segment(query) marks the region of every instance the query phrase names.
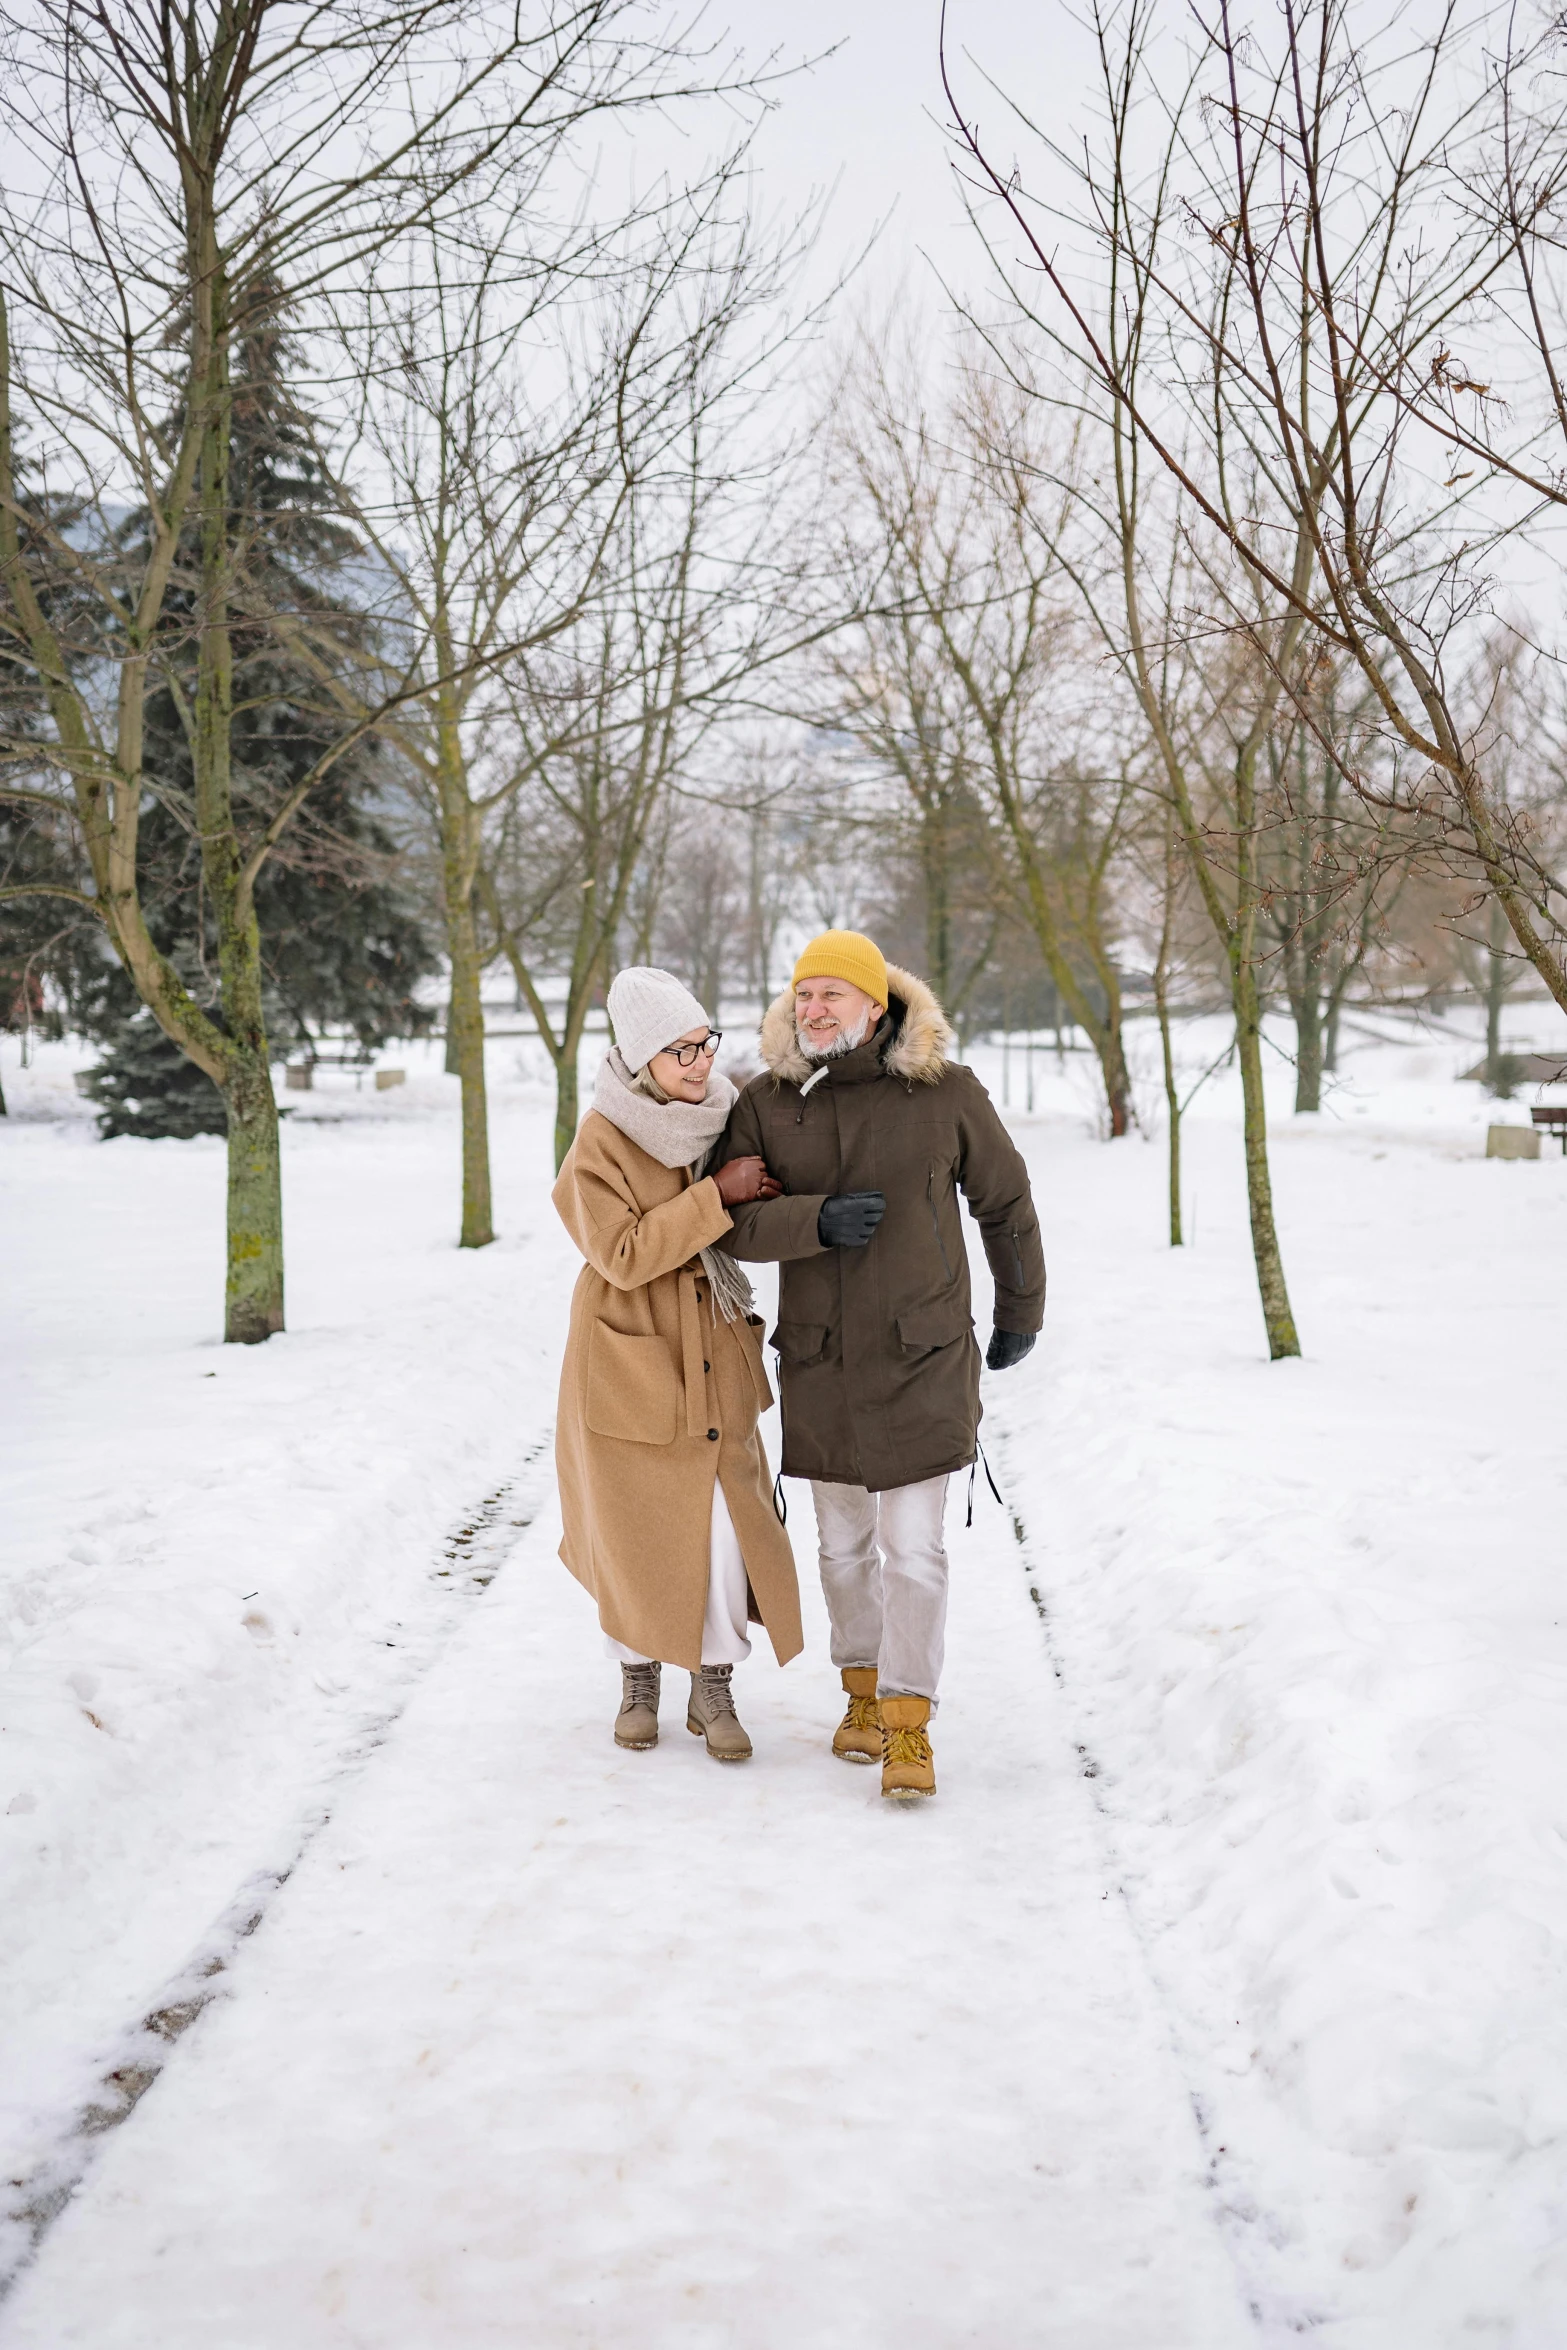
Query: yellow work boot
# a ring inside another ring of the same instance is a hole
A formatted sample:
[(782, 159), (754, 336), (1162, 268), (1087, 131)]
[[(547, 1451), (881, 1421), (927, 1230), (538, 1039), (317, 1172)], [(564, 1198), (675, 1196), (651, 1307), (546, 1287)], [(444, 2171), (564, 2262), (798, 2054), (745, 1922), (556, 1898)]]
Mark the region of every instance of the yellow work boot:
[(936, 1789), (933, 1755), (927, 1729), (931, 1702), (922, 1696), (884, 1696), (878, 1701), (881, 1729), (882, 1777), (881, 1792), (884, 1797), (906, 1799), (934, 1796)]
[(876, 1694), (877, 1672), (876, 1667), (852, 1668), (842, 1668), (841, 1681), (849, 1701), (844, 1717), (833, 1736), (832, 1751), (836, 1756), (854, 1763), (870, 1763), (882, 1759), (882, 1741)]

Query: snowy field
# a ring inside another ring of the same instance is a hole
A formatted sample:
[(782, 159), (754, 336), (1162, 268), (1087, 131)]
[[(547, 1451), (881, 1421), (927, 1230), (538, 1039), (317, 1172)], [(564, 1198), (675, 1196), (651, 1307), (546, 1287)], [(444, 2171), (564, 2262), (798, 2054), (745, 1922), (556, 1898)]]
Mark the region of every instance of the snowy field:
[[(421, 1051), (391, 1096), (327, 1075), (286, 1124), (290, 1332), (258, 1351), (219, 1346), (223, 1162), (217, 1143), (98, 1145), (67, 1045), (0, 1062), (5, 1345), (0, 1350), (0, 2271), (3, 2350), (489, 2350), (904, 2350), (1210, 2350), (1313, 2339), (1338, 2350), (1556, 2350), (1567, 2337), (1567, 1644), (1567, 1164), (1485, 1162), (1485, 1123), (1528, 1115), (1454, 1082), (1474, 1039), (1364, 1021), (1322, 1116), (1293, 1121), (1280, 1060), (1273, 1163), (1304, 1362), (1267, 1365), (1248, 1254), (1234, 1081), (1215, 1078), (1187, 1121), (1191, 1248), (1163, 1246), (1163, 1150), (1095, 1140), (1086, 1063), (1009, 1065), (1013, 1126), (1034, 1170), (1052, 1280), (1045, 1339), (1022, 1370), (987, 1382), (987, 1447), (1006, 1503), (953, 1504), (953, 1637), (936, 1738), (941, 1797), (911, 1818), (823, 1751), (837, 1709), (800, 1491), (791, 1514), (808, 1602), (808, 1653), (782, 1675), (759, 1655), (737, 1676), (755, 1764), (720, 1773), (682, 1732), (675, 1677), (654, 1755), (620, 1755), (608, 1735), (617, 1692), (583, 1597), (558, 1564), (547, 1438), (573, 1261), (548, 1205), (549, 1098), (519, 1044), (491, 1045), (499, 1244), (457, 1254), (455, 1087)], [(1183, 1039), (1194, 1070), (1219, 1047), (1201, 1026)], [(973, 1056), (999, 1098), (1000, 1055)]]

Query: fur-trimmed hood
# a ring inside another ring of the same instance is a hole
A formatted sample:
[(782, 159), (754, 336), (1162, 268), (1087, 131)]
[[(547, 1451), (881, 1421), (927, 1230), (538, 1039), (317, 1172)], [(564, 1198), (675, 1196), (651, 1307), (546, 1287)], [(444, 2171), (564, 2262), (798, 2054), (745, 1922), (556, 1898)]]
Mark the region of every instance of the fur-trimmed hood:
[[(945, 1073), (954, 1035), (931, 988), (910, 973), (888, 965), (889, 1009), (895, 1029), (881, 1056), (886, 1073), (907, 1083), (937, 1084)], [(765, 1064), (776, 1080), (801, 1085), (823, 1062), (810, 1059), (799, 1047), (794, 1016), (794, 991), (791, 984), (774, 999), (765, 1014), (760, 1031), (760, 1049)]]

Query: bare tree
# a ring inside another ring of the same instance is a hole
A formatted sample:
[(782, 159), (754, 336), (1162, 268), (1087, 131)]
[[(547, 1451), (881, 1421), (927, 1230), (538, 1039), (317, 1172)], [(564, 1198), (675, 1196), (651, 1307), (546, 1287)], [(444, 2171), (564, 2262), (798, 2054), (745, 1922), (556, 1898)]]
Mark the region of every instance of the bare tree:
[[(395, 0), (368, 15), (286, 9), (275, 0), (42, 0), (14, 34), (0, 121), (24, 168), (9, 175), (0, 221), (0, 655), (48, 708), (47, 741), (4, 746), (29, 777), (6, 792), (68, 802), (79, 826), (92, 887), (80, 893), (160, 1025), (223, 1091), (229, 1130), (227, 1337), (252, 1342), (283, 1326), (283, 1255), (278, 1133), (263, 1015), (254, 883), (295, 810), (287, 804), (256, 835), (242, 834), (232, 794), (233, 625), (246, 610), (250, 520), (236, 509), (231, 471), (234, 352), (254, 301), (287, 299), (305, 335), (326, 303), (412, 226), (437, 227), (515, 171), (530, 183), (580, 124), (607, 108), (671, 93), (692, 75), (632, 0), (544, 0), (524, 14), (483, 0)], [(216, 1013), (204, 1011), (152, 941), (140, 899), (136, 839), (146, 791), (142, 714), (150, 690), (180, 688), (170, 646), (195, 640), (196, 690), (182, 695), (205, 891), (216, 921), (221, 985)], [(145, 518), (134, 548), (120, 526), (128, 512)]]
[[(377, 644), (351, 675), (328, 643), (314, 649), (323, 692), (398, 752), (430, 829), (438, 866), (449, 963), (448, 1061), (461, 1083), (462, 1183), (460, 1246), (483, 1247), (493, 1238), (481, 975), (497, 941), (481, 939), (479, 892), (485, 842), (531, 770), (519, 753), (511, 686), (516, 667), (582, 622), (602, 588), (601, 570), (628, 500), (683, 426), (693, 349), (711, 339), (711, 315), (687, 316), (689, 277), (711, 274), (706, 245), (739, 166), (731, 156), (691, 198), (638, 203), (607, 232), (573, 225), (556, 250), (528, 252), (516, 206), (477, 245), (424, 238), (388, 282), (375, 282), (340, 332), (348, 378), (361, 387), (356, 437), (368, 483), (350, 509), (371, 563), (367, 597), (381, 615)], [(577, 721), (561, 704), (562, 742)]]
[(1345, 740), (1352, 726), (1336, 712), (1336, 665), (1323, 660), (1316, 681), (1302, 690), (1311, 722), (1284, 714), (1268, 745), (1269, 787), (1262, 823), (1261, 864), (1265, 928), (1272, 938), (1274, 972), (1295, 1026), (1296, 1114), (1317, 1113), (1321, 1108), (1323, 1075), (1334, 1064), (1339, 1018), (1350, 989), (1363, 975), (1423, 847), (1419, 832), (1393, 808), (1372, 805), (1346, 787), (1340, 764), (1321, 744)]
[[(1307, 630), (1365, 685), (1370, 723), (1325, 746), (1351, 788), (1437, 831), (1446, 857), (1496, 896), (1524, 956), (1567, 1009), (1567, 894), (1486, 754), (1486, 709), (1473, 699), (1475, 638), (1493, 626), (1491, 565), (1526, 532), (1539, 503), (1567, 504), (1559, 463), (1567, 419), (1554, 350), (1560, 323), (1555, 212), (1566, 169), (1554, 28), (1519, 52), (1505, 11), (1492, 15), (1501, 63), (1481, 80), (1463, 71), (1483, 28), (1445, 7), (1423, 34), (1346, 0), (1290, 0), (1264, 27), (1222, 3), (1178, 55), (1144, 0), (1095, 12), (1107, 103), (1106, 136), (1079, 158), (1054, 155), (1052, 201), (1088, 243), (1087, 276), (1044, 242), (1044, 210), (959, 121), (961, 144), (1021, 235), (1056, 307), (1048, 331), (1067, 342), (1142, 448), (1179, 483), (1192, 509), (1237, 562), (1270, 630)], [(1503, 402), (1454, 347), (1465, 338), (1535, 370), (1522, 402)], [(1165, 126), (1156, 168), (1138, 174), (1133, 126), (1151, 115)], [(1137, 381), (1115, 303), (1131, 304), (1144, 328)], [(1235, 495), (1238, 452), (1264, 495)]]
[[(657, 926), (661, 882), (681, 844), (668, 822), (676, 791), (698, 791), (717, 731), (746, 719), (758, 682), (821, 624), (802, 611), (799, 576), (807, 564), (777, 514), (777, 483), (792, 454), (792, 440), (772, 444), (753, 428), (775, 389), (773, 364), (790, 342), (789, 322), (748, 333), (766, 315), (784, 252), (759, 253), (744, 234), (706, 288), (680, 370), (680, 427), (661, 438), (655, 459), (629, 474), (589, 609), (549, 647), (511, 662), (506, 677), (514, 779), (484, 889), (496, 936), (557, 1072), (556, 1164), (578, 1126), (578, 1057), (589, 1010), (632, 915), (644, 952)], [(544, 982), (564, 976), (564, 1001), (552, 1016)]]
[(866, 615), (829, 657), (830, 717), (912, 802), (926, 877), (935, 953), (952, 970), (948, 909), (956, 848), (975, 845), (971, 813), (981, 811), (997, 903), (1007, 896), (1034, 936), (1053, 985), (1100, 1060), (1112, 1137), (1127, 1132), (1132, 1094), (1121, 1035), (1120, 979), (1113, 946), (1115, 870), (1134, 802), (1130, 782), (1098, 756), (1105, 748), (1076, 644), (1071, 589), (1035, 507), (1049, 485), (1023, 406), (973, 364), (961, 370), (952, 400), (935, 413), (911, 371), (894, 369), (881, 346), (863, 339), (838, 407), (847, 515), (836, 558)]
[[(1136, 201), (1129, 161), (1147, 29), (1135, 8), (1120, 44), (1098, 18), (1107, 125), (1104, 161), (1089, 149), (1081, 165), (1100, 279), (1098, 323), (1090, 323), (1055, 260), (1046, 260), (1045, 291), (1065, 303), (1082, 348), (1015, 283), (1014, 346), (1036, 333), (1050, 354), (1036, 362), (999, 346), (1001, 359), (1035, 393), (1064, 343), (1096, 446), (1060, 515), (1054, 549), (1136, 700), (1199, 896), (1223, 952), (1235, 1016), (1253, 1253), (1271, 1358), (1300, 1352), (1274, 1216), (1262, 1060), (1262, 792), (1269, 743), (1317, 640), (1308, 636), (1311, 533), (1304, 517), (1279, 514), (1245, 434), (1219, 440), (1220, 485), (1212, 501), (1193, 491), (1179, 455), (1155, 444), (1170, 460), (1171, 494), (1149, 485), (1144, 470), (1147, 346), (1159, 323), (1154, 303), (1184, 118), (1178, 95), (1145, 202)], [(1261, 502), (1273, 525), (1267, 574), (1227, 575), (1228, 534), (1209, 517), (1237, 503), (1252, 513)], [(996, 176), (970, 128), (959, 134), (1009, 215), (1043, 255), (1013, 181)], [(1274, 597), (1275, 564), (1288, 573), (1289, 593)]]
[[(694, 714), (687, 697), (691, 662), (700, 657), (700, 626), (691, 591), (696, 511), (685, 517), (691, 528), (651, 564), (638, 542), (638, 516), (623, 519), (612, 561), (623, 567), (595, 608), (548, 660), (534, 659), (514, 687), (520, 785), (512, 794), (483, 870), (484, 894), (496, 945), (504, 953), (556, 1073), (554, 1160), (558, 1168), (575, 1135), (579, 1117), (578, 1066), (588, 1013), (610, 975), (606, 966), (630, 909), (648, 845), (689, 749)], [(546, 985), (551, 976), (564, 978), (563, 999), (552, 1009)], [(656, 920), (657, 900), (647, 896), (643, 919)]]

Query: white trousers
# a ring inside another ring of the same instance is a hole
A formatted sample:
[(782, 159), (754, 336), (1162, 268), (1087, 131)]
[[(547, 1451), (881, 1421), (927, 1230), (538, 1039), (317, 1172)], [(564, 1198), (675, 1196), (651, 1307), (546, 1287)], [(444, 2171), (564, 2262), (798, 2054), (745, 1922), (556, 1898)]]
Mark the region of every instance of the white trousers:
[[(749, 1656), (748, 1581), (740, 1544), (727, 1507), (720, 1482), (715, 1476), (710, 1535), (710, 1559), (701, 1656), (702, 1665), (736, 1664)], [(625, 1664), (646, 1663), (652, 1661), (606, 1635), (607, 1653)]]
[(822, 1584), (830, 1619), (832, 1662), (839, 1667), (878, 1668), (878, 1694), (935, 1697), (943, 1660), (948, 1573), (943, 1531), (947, 1476), (874, 1494), (854, 1485), (813, 1482)]

